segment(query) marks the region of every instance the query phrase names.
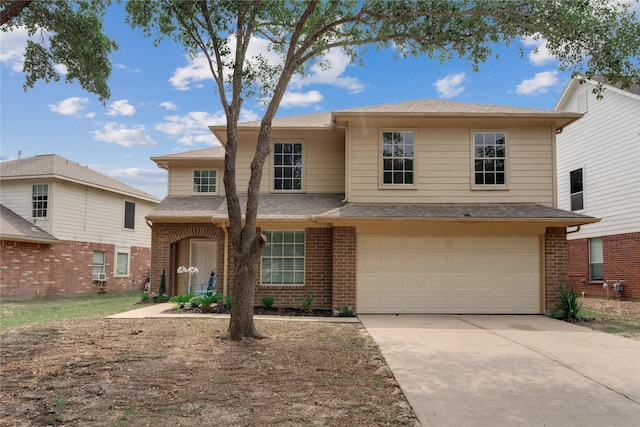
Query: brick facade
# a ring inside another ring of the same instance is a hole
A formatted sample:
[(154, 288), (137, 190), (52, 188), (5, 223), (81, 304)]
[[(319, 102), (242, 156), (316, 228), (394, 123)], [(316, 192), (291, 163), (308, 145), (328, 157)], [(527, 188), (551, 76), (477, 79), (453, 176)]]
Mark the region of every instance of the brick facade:
[[(293, 308), (301, 307), (303, 299), (313, 294), (314, 298), (312, 308), (319, 309), (334, 309), (346, 306), (355, 307), (355, 227), (338, 227), (336, 228), (306, 228), (305, 233), (306, 242), (305, 249), (305, 286), (261, 286), (259, 276), (254, 285), (254, 304), (258, 306), (262, 305), (262, 298), (266, 296), (274, 296), (274, 307)], [(151, 291), (158, 292), (160, 273), (165, 269), (167, 293), (175, 295), (174, 291), (177, 278), (175, 274), (178, 242), (183, 239), (198, 238), (208, 238), (218, 241), (218, 291), (224, 294), (224, 230), (212, 224), (156, 223), (152, 229)], [(231, 243), (229, 243), (228, 251), (227, 284), (226, 295), (231, 295), (235, 268)], [(336, 279), (336, 272), (342, 276)]]
[[(615, 292), (610, 288), (608, 294), (610, 298), (635, 299), (640, 299), (640, 232), (606, 236), (602, 236), (603, 250), (603, 266), (604, 278), (611, 284), (615, 281), (624, 280), (622, 293)], [(568, 240), (568, 249), (569, 257), (568, 268), (569, 284), (579, 292), (584, 292), (586, 297), (607, 297), (607, 292), (602, 281), (590, 281), (589, 266), (589, 256), (588, 239)]]
[(150, 249), (142, 247), (130, 247), (130, 276), (113, 278), (115, 245), (72, 241), (63, 241), (53, 244), (43, 244), (3, 240), (1, 244), (0, 259), (0, 298), (33, 298), (39, 296), (54, 296), (101, 293), (101, 289), (92, 279), (93, 251), (106, 251), (105, 268), (107, 279), (104, 291), (109, 292), (143, 291), (150, 266)]
[(568, 255), (566, 237), (566, 231), (564, 227), (550, 227), (546, 229), (544, 253), (544, 271), (545, 287), (544, 291), (546, 314), (556, 310), (558, 306), (557, 289), (560, 286), (566, 286), (567, 282), (567, 263)]

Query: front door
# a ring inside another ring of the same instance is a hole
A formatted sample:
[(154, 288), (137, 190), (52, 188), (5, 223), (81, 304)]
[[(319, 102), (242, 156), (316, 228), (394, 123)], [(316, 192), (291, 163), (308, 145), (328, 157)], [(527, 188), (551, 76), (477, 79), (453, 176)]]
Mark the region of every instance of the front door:
[(213, 240), (193, 239), (191, 242), (191, 258), (190, 265), (197, 267), (199, 271), (191, 277), (191, 283), (208, 283), (212, 271), (217, 273), (217, 241)]

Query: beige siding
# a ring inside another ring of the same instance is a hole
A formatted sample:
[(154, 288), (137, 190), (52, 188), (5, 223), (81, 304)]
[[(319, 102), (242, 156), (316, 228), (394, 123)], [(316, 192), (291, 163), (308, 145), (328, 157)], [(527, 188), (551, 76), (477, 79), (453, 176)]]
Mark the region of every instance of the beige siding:
[[(375, 122), (367, 121), (353, 128), (348, 147), (351, 158), (348, 198), (353, 202), (402, 203), (467, 203), (504, 202), (533, 202), (553, 206), (553, 169), (552, 130), (550, 125), (534, 126), (503, 121), (429, 122), (412, 120), (396, 123), (386, 120), (379, 120)], [(472, 189), (472, 158), (471, 135), (472, 131), (505, 131), (507, 135), (507, 149), (508, 185), (506, 189), (490, 189), (484, 190)], [(379, 131), (388, 129), (414, 130), (415, 167), (414, 186), (406, 189), (380, 185), (380, 152)]]
[(578, 212), (603, 219), (600, 223), (583, 226), (580, 232), (568, 235), (567, 239), (576, 239), (634, 232), (640, 231), (640, 161), (640, 96), (631, 94), (622, 94), (608, 89), (603, 99), (599, 100), (591, 93), (592, 85), (589, 83), (578, 86), (576, 91), (566, 100), (566, 105), (559, 105), (561, 110), (575, 110), (579, 99), (587, 99), (581, 103), (586, 112), (584, 117), (566, 128), (557, 138), (558, 144), (557, 154), (558, 158), (558, 208), (570, 210), (569, 172), (583, 167), (584, 191), (584, 209)]
[[(331, 130), (307, 131), (285, 131), (274, 129), (271, 135), (271, 144), (278, 142), (303, 142), (303, 191), (309, 193), (344, 193), (344, 188), (345, 165), (344, 160), (344, 137), (342, 132)], [(255, 152), (257, 132), (240, 132), (236, 166), (236, 180), (238, 193), (246, 193), (250, 176), (250, 168)], [(265, 160), (261, 184), (261, 193), (272, 193), (273, 166), (272, 153)], [(173, 188), (178, 188), (175, 183)]]
[[(193, 192), (193, 183), (192, 178), (194, 169), (213, 169), (217, 170), (217, 185), (218, 195), (224, 195), (224, 186), (223, 182), (224, 166), (224, 160), (217, 160), (189, 161), (191, 162), (180, 161), (170, 166), (168, 177), (168, 196), (175, 196), (183, 197), (195, 195), (200, 195)], [(199, 194), (201, 195), (212, 195), (210, 194)]]

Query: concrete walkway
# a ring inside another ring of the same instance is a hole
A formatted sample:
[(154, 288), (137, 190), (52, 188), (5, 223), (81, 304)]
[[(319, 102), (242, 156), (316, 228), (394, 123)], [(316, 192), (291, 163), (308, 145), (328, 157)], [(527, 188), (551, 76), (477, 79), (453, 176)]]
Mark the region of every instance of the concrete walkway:
[(362, 315), (360, 319), (376, 342), (423, 426), (640, 426), (640, 342), (600, 332), (540, 316), (414, 316)]
[[(205, 314), (177, 313), (166, 313), (176, 305), (176, 303), (160, 303), (158, 304), (149, 304), (137, 309), (109, 316), (106, 317), (109, 319), (132, 319), (155, 318), (214, 318), (227, 319), (231, 316), (227, 314), (209, 313)], [(302, 316), (280, 316), (256, 315), (253, 319), (262, 320), (266, 320), (320, 322), (343, 323), (359, 323), (358, 319), (354, 317), (324, 317)]]

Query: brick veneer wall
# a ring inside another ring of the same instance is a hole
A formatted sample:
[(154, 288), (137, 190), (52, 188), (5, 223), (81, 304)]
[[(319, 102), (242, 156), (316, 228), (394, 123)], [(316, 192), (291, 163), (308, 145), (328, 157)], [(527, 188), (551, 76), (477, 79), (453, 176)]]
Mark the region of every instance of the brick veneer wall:
[(105, 270), (107, 274), (105, 292), (118, 292), (142, 290), (146, 282), (146, 276), (150, 267), (150, 249), (142, 247), (130, 247), (130, 277), (113, 278), (115, 245), (70, 241), (61, 241), (52, 245), (2, 240), (1, 244), (0, 259), (0, 298), (31, 298), (39, 296), (50, 296), (100, 293), (101, 289), (92, 280), (93, 251), (106, 251)]
[(170, 296), (174, 296), (178, 277), (176, 271), (177, 267), (176, 263), (177, 243), (181, 240), (189, 238), (206, 238), (218, 241), (218, 283), (219, 291), (222, 292), (222, 285), (224, 280), (223, 257), (224, 235), (223, 230), (214, 224), (202, 223), (154, 223), (152, 227), (151, 261), (150, 276), (150, 291), (158, 293), (162, 271), (165, 270), (166, 283), (166, 291)]
[[(347, 306), (355, 308), (355, 227), (338, 227), (336, 228), (307, 228), (305, 234), (306, 240), (305, 251), (305, 286), (261, 286), (259, 276), (254, 284), (254, 304), (258, 306), (262, 305), (262, 297), (273, 296), (275, 301), (274, 307), (301, 307), (302, 299), (314, 293), (313, 309), (333, 309)], [(167, 292), (174, 296), (173, 290), (176, 282), (175, 265), (177, 241), (187, 238), (208, 238), (217, 239), (219, 243), (218, 256), (218, 291), (224, 293), (224, 231), (213, 224), (153, 223), (152, 232), (151, 291), (158, 292), (160, 274), (165, 268)], [(226, 295), (231, 295), (233, 283), (235, 266), (232, 247), (229, 240), (229, 247), (227, 287)], [(336, 272), (344, 277), (335, 279)], [(337, 237), (333, 230), (338, 230)]]
[(313, 294), (314, 298), (312, 308), (317, 309), (332, 309), (333, 237), (333, 230), (329, 228), (306, 228), (305, 233), (305, 281), (304, 286), (261, 286), (259, 277), (254, 288), (255, 306), (262, 306), (262, 298), (266, 296), (274, 296), (274, 307), (291, 308), (300, 308), (302, 304), (302, 299), (308, 297)]
[(333, 300), (332, 304), (334, 309), (339, 309), (345, 307), (350, 307), (355, 311), (357, 310), (356, 303), (356, 269), (357, 265), (356, 250), (356, 234), (355, 227), (334, 227), (333, 232), (334, 236), (333, 241)]
[(558, 286), (566, 286), (568, 277), (567, 274), (567, 263), (568, 257), (566, 237), (566, 231), (564, 227), (550, 227), (546, 229), (545, 239), (544, 258), (545, 272), (545, 292), (546, 314), (556, 310), (558, 306), (557, 289)]
[[(603, 265), (604, 279), (609, 280), (610, 284), (618, 280), (624, 280), (624, 292), (616, 293), (610, 287), (609, 292), (609, 298), (640, 299), (640, 232), (606, 236), (602, 236), (603, 244)], [(589, 258), (588, 239), (568, 240), (568, 251), (569, 261), (568, 266), (569, 284), (579, 292), (584, 292), (586, 297), (607, 297), (607, 290), (602, 287), (603, 281), (589, 281)]]

